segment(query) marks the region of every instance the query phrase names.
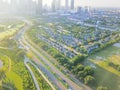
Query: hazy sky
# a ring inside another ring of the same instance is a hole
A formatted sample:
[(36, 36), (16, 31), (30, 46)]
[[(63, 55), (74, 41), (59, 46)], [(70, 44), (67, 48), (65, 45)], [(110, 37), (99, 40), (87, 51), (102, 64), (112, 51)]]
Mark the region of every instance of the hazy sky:
[[(78, 5), (83, 6), (90, 6), (97, 7), (95, 6), (100, 7), (120, 7), (120, 0), (75, 0), (75, 5), (78, 6)], [(52, 0), (42, 0), (44, 1), (44, 5), (45, 4), (51, 5), (50, 4)], [(62, 1), (62, 5), (64, 5), (65, 0), (60, 0)]]

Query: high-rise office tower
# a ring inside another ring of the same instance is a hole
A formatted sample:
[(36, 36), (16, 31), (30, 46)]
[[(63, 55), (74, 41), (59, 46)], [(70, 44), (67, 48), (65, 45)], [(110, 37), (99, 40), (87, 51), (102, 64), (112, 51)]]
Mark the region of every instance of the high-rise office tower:
[(43, 7), (43, 0), (38, 0), (37, 7), (37, 13), (42, 13)]
[(82, 11), (82, 7), (78, 6), (77, 9), (77, 14), (80, 14), (81, 16)]
[(14, 0), (10, 0), (10, 4), (15, 4), (16, 1)]
[(13, 6), (17, 6), (17, 5), (19, 2), (19, 0), (10, 0), (10, 4)]
[(71, 0), (71, 8), (73, 11), (74, 7), (74, 0)]
[(3, 0), (0, 0), (0, 10), (3, 10), (3, 6), (4, 4)]
[(68, 7), (69, 3), (69, 0), (66, 0), (65, 5), (67, 11), (69, 7), (69, 5)]
[(56, 7), (58, 10), (61, 9), (61, 0), (57, 0), (56, 3)]
[(56, 11), (56, 0), (53, 0), (52, 3), (52, 10), (53, 12)]
[(33, 13), (35, 10), (34, 4), (33, 0), (27, 0), (27, 4), (26, 4), (28, 7), (28, 11), (29, 13)]
[(10, 3), (10, 7), (11, 11), (15, 12), (19, 11), (18, 10), (19, 5), (18, 0), (11, 0)]
[(40, 10), (41, 9), (43, 8), (43, 0), (38, 0), (38, 4)]
[(60, 9), (61, 7), (61, 0), (53, 0), (52, 3), (52, 11), (55, 11)]
[(55, 4), (55, 9), (59, 10), (61, 7), (61, 0), (54, 0)]
[(23, 5), (25, 3), (24, 0), (19, 0), (19, 4)]

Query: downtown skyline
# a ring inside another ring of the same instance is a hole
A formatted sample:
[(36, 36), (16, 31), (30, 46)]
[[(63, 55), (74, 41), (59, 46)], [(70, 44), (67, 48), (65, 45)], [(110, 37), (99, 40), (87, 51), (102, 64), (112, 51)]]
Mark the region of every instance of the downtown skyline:
[[(120, 7), (120, 0), (75, 0), (75, 7), (80, 6), (85, 6), (98, 7)], [(53, 1), (51, 0), (44, 0), (43, 5), (44, 5), (48, 4), (46, 5), (51, 6), (51, 4), (49, 4)], [(61, 5), (64, 6), (65, 4), (65, 0), (61, 0)], [(70, 6), (70, 1), (69, 4)], [(109, 3), (108, 4), (108, 2), (109, 2)]]
[[(76, 0), (74, 1), (75, 3), (75, 7), (81, 6), (85, 7), (84, 6), (99, 7), (120, 7), (120, 0)], [(51, 6), (52, 0), (43, 0), (43, 5)], [(61, 6), (65, 6), (65, 0), (61, 0)], [(10, 3), (10, 0), (2, 0), (5, 1), (9, 1)], [(37, 0), (32, 0), (35, 1), (39, 1)], [(69, 4), (70, 6), (70, 1)], [(108, 2), (109, 2), (109, 3), (108, 4)]]

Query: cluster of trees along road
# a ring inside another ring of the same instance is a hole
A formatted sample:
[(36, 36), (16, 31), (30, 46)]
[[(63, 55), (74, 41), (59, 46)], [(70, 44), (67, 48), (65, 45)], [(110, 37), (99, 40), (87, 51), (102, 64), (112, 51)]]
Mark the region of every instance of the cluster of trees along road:
[[(89, 66), (85, 66), (84, 63), (85, 58), (89, 55), (85, 56), (86, 55), (79, 55), (71, 59), (66, 57), (54, 48), (51, 47), (46, 43), (41, 40), (36, 38), (36, 30), (34, 29), (32, 30), (30, 31), (32, 32), (27, 32), (27, 34), (32, 41), (34, 41), (34, 43), (40, 47), (49, 54), (56, 59), (59, 63), (60, 64), (68, 69), (70, 72), (67, 73), (74, 73), (74, 74), (79, 80), (92, 87), (94, 87), (96, 81), (94, 77), (94, 69)], [(97, 49), (92, 53), (94, 53), (117, 42), (120, 40), (120, 39), (119, 35), (117, 38), (113, 39), (112, 39), (108, 42), (107, 43), (100, 46), (101, 47)], [(120, 65), (115, 64), (111, 62), (108, 62), (108, 65), (119, 71), (120, 71)], [(104, 86), (96, 85), (94, 89), (99, 90), (109, 90), (109, 88), (105, 87), (105, 84)]]
[(38, 40), (35, 36), (34, 37), (35, 33), (34, 34), (35, 30), (31, 30), (31, 32), (27, 32), (27, 33), (31, 40), (32, 40), (44, 50), (56, 59), (59, 63), (60, 64), (65, 66), (63, 67), (65, 67), (70, 71), (74, 73), (78, 79), (82, 81), (86, 84), (88, 84), (93, 81), (94, 81), (94, 76), (93, 78), (94, 72), (94, 70), (89, 66), (85, 66), (82, 64), (85, 59), (85, 56), (81, 55), (79, 55), (70, 60), (70, 59), (66, 57), (55, 49), (51, 47), (50, 47), (45, 43), (40, 40)]

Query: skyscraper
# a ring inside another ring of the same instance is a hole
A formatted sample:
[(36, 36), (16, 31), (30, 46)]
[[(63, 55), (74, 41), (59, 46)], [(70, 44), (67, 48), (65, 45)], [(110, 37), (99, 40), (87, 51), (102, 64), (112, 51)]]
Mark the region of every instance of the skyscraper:
[(42, 0), (38, 0), (37, 7), (37, 11), (38, 15), (40, 13), (42, 13), (43, 5), (43, 1)]
[(71, 8), (73, 11), (74, 7), (74, 0), (71, 0)]
[(18, 11), (17, 9), (19, 8), (19, 1), (17, 0), (11, 0), (10, 3), (11, 7), (10, 5), (11, 11), (15, 12), (19, 12)]
[(57, 0), (57, 4), (56, 5), (57, 9), (60, 9), (61, 7), (61, 0)]
[(52, 10), (53, 12), (56, 11), (56, 0), (53, 0), (52, 3)]
[(10, 2), (11, 4), (15, 4), (16, 2), (16, 0), (11, 0)]
[(70, 0), (66, 0), (65, 5), (67, 11), (69, 7), (69, 5), (68, 7), (69, 1)]
[(82, 11), (82, 7), (78, 6), (77, 9), (77, 14), (81, 15)]
[(28, 0), (27, 4), (28, 6), (28, 12), (32, 14), (35, 13), (35, 5), (34, 7), (35, 2), (32, 0)]
[(43, 0), (38, 0), (38, 3), (39, 9), (42, 9), (43, 5)]
[(3, 0), (0, 0), (0, 9), (2, 12), (4, 4)]

